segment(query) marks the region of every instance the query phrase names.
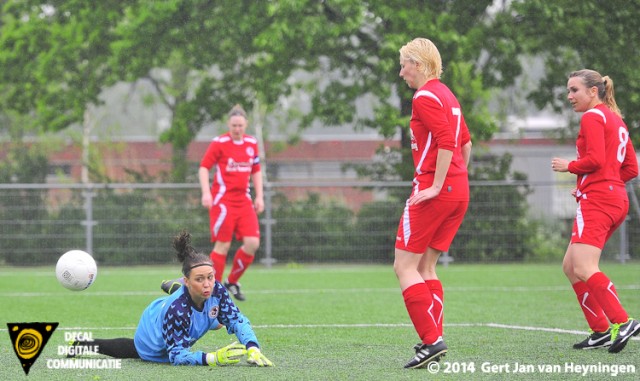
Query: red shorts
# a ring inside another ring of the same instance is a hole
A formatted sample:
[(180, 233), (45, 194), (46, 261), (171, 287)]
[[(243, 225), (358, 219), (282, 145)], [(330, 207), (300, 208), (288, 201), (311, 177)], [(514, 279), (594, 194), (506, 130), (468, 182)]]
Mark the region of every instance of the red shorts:
[(241, 240), (245, 237), (260, 237), (260, 233), (258, 219), (253, 204), (250, 202), (239, 204), (227, 204), (224, 202), (220, 202), (209, 209), (210, 218), (211, 242), (231, 242), (235, 233), (236, 239)]
[(428, 247), (444, 252), (448, 250), (463, 220), (468, 207), (469, 201), (442, 201), (435, 198), (415, 205), (406, 205), (398, 227), (395, 248), (418, 254), (424, 254)]
[(579, 243), (588, 244), (603, 249), (606, 242), (620, 225), (624, 222), (628, 212), (629, 204), (628, 198), (614, 197), (594, 197), (593, 193), (588, 195), (592, 197), (583, 198), (579, 201), (571, 235), (571, 243)]

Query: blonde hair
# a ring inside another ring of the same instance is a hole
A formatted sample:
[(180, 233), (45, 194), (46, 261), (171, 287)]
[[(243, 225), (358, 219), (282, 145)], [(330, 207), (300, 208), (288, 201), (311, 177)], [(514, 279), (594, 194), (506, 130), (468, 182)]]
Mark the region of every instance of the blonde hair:
[(433, 42), (425, 38), (416, 38), (403, 46), (399, 51), (401, 60), (409, 60), (417, 63), (421, 63), (421, 72), (428, 78), (440, 78), (442, 74), (442, 60), (439, 51)]
[(234, 105), (230, 111), (229, 110), (228, 117), (229, 119), (234, 116), (241, 116), (248, 120), (247, 114), (245, 110), (243, 109), (241, 105), (237, 104), (235, 105)]
[(615, 100), (614, 87), (612, 79), (608, 76), (603, 76), (596, 71), (588, 69), (583, 69), (570, 73), (569, 78), (576, 77), (581, 78), (583, 83), (587, 88), (596, 87), (598, 91), (598, 98), (617, 115), (622, 117), (621, 112)]

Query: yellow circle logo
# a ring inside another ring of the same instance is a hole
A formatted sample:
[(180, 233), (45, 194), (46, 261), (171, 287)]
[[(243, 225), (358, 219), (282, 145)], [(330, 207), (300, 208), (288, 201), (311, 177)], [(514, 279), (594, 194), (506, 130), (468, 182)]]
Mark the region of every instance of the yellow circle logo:
[(33, 357), (40, 352), (40, 348), (42, 344), (42, 335), (37, 331), (33, 329), (23, 329), (19, 334), (17, 339), (15, 343), (15, 349), (18, 356), (24, 359), (29, 359)]

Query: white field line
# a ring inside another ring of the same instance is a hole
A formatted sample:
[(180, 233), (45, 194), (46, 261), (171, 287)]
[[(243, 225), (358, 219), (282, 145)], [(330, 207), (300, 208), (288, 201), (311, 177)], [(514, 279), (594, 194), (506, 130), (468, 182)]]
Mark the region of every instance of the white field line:
[[(61, 289), (61, 292), (0, 292), (0, 298), (5, 297), (69, 297), (70, 293), (75, 296), (82, 296), (86, 297), (99, 296), (155, 296), (160, 297), (164, 295), (160, 290), (156, 291), (96, 291), (72, 292)], [(340, 293), (358, 293), (385, 292), (400, 293), (399, 288), (371, 288), (331, 289), (323, 288), (321, 289), (282, 289), (260, 290), (248, 290), (252, 294), (274, 295), (283, 294), (317, 294)], [(523, 286), (505, 287), (484, 287), (464, 286), (460, 287), (453, 286), (449, 287), (445, 287), (445, 292), (468, 292), (472, 291), (495, 292), (567, 292), (571, 291), (570, 286), (549, 286), (527, 287)], [(616, 290), (640, 290), (640, 285), (616, 285)]]
[[(343, 329), (366, 328), (412, 328), (412, 324), (406, 323), (391, 324), (391, 323), (358, 323), (354, 324), (276, 324), (254, 325), (254, 329), (307, 329), (311, 328), (324, 329)], [(581, 335), (585, 335), (588, 333), (584, 331), (544, 327), (521, 326), (495, 323), (447, 323), (444, 328), (457, 328), (480, 327), (493, 328), (509, 330), (519, 330), (545, 332), (564, 334)], [(83, 332), (104, 331), (134, 331), (137, 327), (59, 327), (58, 330), (65, 331)], [(631, 337), (632, 340), (640, 341), (640, 337)], [(8, 331), (8, 329), (0, 328), (0, 332), (4, 331)]]

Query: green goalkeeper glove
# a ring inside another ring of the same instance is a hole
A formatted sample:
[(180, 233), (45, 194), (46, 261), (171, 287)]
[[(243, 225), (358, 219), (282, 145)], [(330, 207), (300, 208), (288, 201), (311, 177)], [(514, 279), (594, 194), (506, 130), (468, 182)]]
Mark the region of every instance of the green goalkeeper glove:
[(274, 366), (272, 362), (262, 354), (259, 348), (255, 347), (251, 347), (248, 351), (247, 362), (250, 364), (262, 367), (267, 366)]
[(209, 366), (222, 366), (227, 365), (234, 364), (239, 362), (241, 357), (248, 353), (245, 346), (236, 342), (233, 343), (218, 350), (214, 352), (208, 353), (206, 355), (206, 360)]

